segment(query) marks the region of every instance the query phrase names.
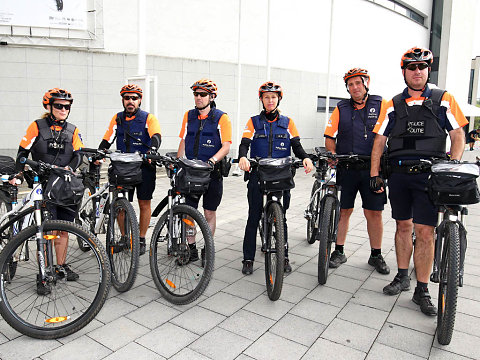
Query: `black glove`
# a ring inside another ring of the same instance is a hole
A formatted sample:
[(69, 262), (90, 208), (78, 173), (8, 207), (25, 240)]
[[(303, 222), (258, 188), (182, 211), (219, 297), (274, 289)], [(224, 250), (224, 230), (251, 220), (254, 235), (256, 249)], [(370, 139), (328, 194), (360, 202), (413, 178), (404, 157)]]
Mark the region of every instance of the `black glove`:
[(158, 155), (157, 148), (155, 147), (151, 147), (146, 153), (150, 155)]
[(378, 176), (372, 176), (374, 177), (370, 177), (370, 187), (371, 191), (375, 192), (380, 190), (382, 188), (386, 189), (385, 188), (385, 183), (382, 177)]

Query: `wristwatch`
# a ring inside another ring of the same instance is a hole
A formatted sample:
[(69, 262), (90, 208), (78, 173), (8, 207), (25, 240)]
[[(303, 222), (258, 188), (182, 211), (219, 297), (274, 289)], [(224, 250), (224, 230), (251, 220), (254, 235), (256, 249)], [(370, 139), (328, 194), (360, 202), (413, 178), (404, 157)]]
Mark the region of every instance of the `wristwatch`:
[(215, 156), (212, 156), (211, 159), (213, 159), (213, 160), (215, 164), (219, 161), (218, 160)]

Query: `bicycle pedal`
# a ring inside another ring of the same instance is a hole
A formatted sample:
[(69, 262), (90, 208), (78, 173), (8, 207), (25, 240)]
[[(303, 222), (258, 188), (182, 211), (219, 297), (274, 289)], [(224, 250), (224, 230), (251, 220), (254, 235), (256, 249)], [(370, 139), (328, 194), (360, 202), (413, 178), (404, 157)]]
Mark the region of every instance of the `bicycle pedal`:
[(439, 275), (437, 271), (436, 273), (432, 273), (430, 277), (430, 281), (434, 283), (439, 283)]

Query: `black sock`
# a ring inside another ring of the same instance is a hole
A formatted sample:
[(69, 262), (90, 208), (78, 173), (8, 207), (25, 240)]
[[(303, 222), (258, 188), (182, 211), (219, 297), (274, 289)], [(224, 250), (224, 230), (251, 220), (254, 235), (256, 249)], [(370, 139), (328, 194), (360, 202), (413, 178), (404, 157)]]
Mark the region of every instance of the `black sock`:
[(381, 249), (382, 248), (378, 249), (371, 248), (371, 257), (378, 257), (378, 255), (381, 255)]
[(188, 244), (190, 249), (196, 249), (196, 243), (192, 243), (191, 245), (190, 243)]
[(401, 269), (399, 268), (398, 270), (397, 277), (403, 277), (408, 276), (408, 269)]
[(145, 243), (146, 241), (145, 237), (139, 237), (140, 243)]
[(337, 245), (336, 243), (335, 247), (335, 251), (337, 251), (342, 254), (343, 254), (344, 250), (344, 245)]
[(417, 280), (417, 287), (418, 289), (422, 289), (424, 291), (428, 292), (428, 283), (424, 283)]

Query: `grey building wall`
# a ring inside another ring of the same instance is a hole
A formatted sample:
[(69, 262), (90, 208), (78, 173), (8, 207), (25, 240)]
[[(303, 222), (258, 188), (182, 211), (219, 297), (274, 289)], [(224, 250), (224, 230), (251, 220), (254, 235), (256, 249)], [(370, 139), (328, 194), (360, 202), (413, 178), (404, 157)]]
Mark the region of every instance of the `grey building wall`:
[[(122, 109), (119, 91), (129, 77), (136, 75), (137, 57), (133, 55), (108, 53), (97, 51), (44, 48), (0, 46), (0, 110), (3, 115), (0, 125), (0, 154), (14, 154), (28, 125), (44, 112), (41, 102), (44, 91), (54, 87), (64, 87), (74, 95), (74, 102), (69, 120), (79, 127), (85, 146), (94, 147), (98, 145), (112, 116)], [(259, 112), (258, 89), (260, 84), (267, 80), (265, 67), (248, 65), (243, 65), (241, 70), (242, 80), (240, 97), (237, 96), (238, 76), (238, 64), (188, 59), (148, 56), (147, 61), (147, 74), (157, 77), (158, 116), (162, 129), (163, 149), (168, 150), (176, 149), (178, 145), (178, 135), (184, 112), (194, 106), (190, 84), (203, 77), (209, 77), (217, 83), (219, 90), (217, 106), (228, 113), (232, 121), (233, 137), (232, 149), (236, 153), (243, 128), (249, 117)], [(284, 87), (284, 97), (280, 106), (283, 113), (295, 120), (306, 149), (323, 144), (323, 132), (325, 125), (325, 114), (316, 113), (317, 96), (326, 92), (324, 75), (306, 72), (272, 68), (270, 76)], [(237, 114), (237, 102), (240, 98), (241, 103), (239, 120)]]

